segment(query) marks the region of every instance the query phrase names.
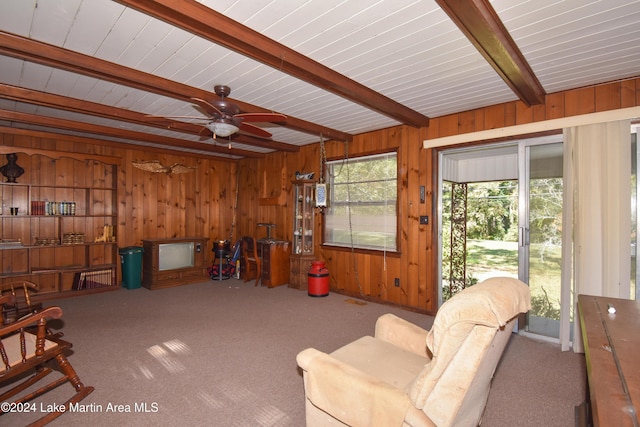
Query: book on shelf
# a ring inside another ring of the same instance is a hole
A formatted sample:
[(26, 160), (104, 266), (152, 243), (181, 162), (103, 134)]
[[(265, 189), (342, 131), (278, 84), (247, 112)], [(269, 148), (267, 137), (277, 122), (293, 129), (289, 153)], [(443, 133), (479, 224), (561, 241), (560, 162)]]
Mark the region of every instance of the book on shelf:
[(74, 281), (72, 289), (75, 290), (94, 289), (114, 285), (113, 268), (105, 268), (105, 269), (85, 271), (79, 272), (75, 274)]
[(72, 202), (40, 201), (31, 201), (31, 215), (76, 215), (76, 203)]

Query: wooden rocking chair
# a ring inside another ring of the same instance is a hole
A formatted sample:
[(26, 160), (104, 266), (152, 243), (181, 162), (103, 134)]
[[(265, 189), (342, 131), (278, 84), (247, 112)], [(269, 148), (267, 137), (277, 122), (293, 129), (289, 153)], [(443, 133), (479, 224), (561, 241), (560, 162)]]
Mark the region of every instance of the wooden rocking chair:
[[(46, 362), (55, 361), (60, 369), (62, 376), (30, 393), (11, 402), (18, 404), (27, 402), (53, 389), (66, 382), (70, 382), (76, 392), (57, 412), (50, 412), (30, 425), (35, 426), (43, 426), (69, 410), (71, 404), (79, 402), (92, 392), (95, 388), (86, 386), (81, 382), (76, 372), (63, 353), (71, 348), (72, 344), (60, 339), (58, 335), (53, 335), (47, 332), (47, 319), (59, 319), (62, 315), (62, 309), (58, 307), (50, 307), (34, 313), (30, 313), (10, 324), (0, 326), (0, 386), (4, 386), (12, 381), (21, 381), (0, 395), (0, 402), (8, 402), (12, 398), (38, 382), (52, 372), (51, 368), (44, 366)], [(6, 304), (11, 305), (15, 303), (15, 295), (8, 294), (0, 296), (0, 304)], [(0, 416), (6, 416), (0, 409)]]
[(2, 323), (6, 325), (15, 321), (25, 315), (34, 312), (42, 310), (42, 303), (37, 303), (33, 301), (33, 295), (38, 292), (38, 286), (32, 282), (26, 281), (17, 281), (0, 285), (0, 295), (12, 294), (15, 298), (14, 304), (2, 304)]

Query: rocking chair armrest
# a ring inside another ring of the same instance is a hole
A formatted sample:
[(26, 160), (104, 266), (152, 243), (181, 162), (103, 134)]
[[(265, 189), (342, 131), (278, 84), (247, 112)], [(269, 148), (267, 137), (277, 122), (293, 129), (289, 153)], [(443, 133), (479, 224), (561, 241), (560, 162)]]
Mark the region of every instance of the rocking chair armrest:
[(62, 315), (62, 308), (55, 306), (53, 307), (49, 307), (36, 313), (31, 313), (8, 325), (0, 326), (0, 337), (10, 333), (32, 325), (45, 326), (47, 319), (59, 319)]
[(7, 304), (11, 305), (15, 304), (15, 295), (11, 294), (2, 294), (4, 295), (0, 295), (0, 304)]

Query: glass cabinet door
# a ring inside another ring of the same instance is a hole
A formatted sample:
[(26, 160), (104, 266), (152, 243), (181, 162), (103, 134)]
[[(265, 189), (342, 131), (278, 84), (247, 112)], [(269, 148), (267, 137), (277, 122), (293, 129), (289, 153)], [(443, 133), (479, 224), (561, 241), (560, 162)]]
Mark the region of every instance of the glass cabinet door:
[(295, 181), (294, 186), (294, 207), (293, 254), (302, 255), (311, 255), (314, 251), (314, 202), (315, 204), (314, 195), (315, 183), (311, 181)]

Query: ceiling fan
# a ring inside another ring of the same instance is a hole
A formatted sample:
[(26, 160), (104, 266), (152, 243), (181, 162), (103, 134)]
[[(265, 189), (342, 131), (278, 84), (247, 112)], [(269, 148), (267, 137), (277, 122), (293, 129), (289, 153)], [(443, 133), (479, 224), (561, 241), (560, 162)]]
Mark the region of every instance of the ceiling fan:
[(209, 101), (199, 98), (191, 98), (197, 109), (209, 118), (186, 116), (166, 117), (169, 118), (187, 118), (201, 120), (205, 121), (203, 131), (200, 136), (212, 137), (215, 139), (218, 137), (227, 137), (241, 131), (265, 138), (270, 138), (272, 134), (263, 129), (247, 122), (276, 122), (285, 121), (287, 116), (277, 113), (240, 113), (240, 108), (235, 104), (226, 100), (230, 93), (230, 87), (223, 85), (216, 85), (213, 90), (219, 98)]

